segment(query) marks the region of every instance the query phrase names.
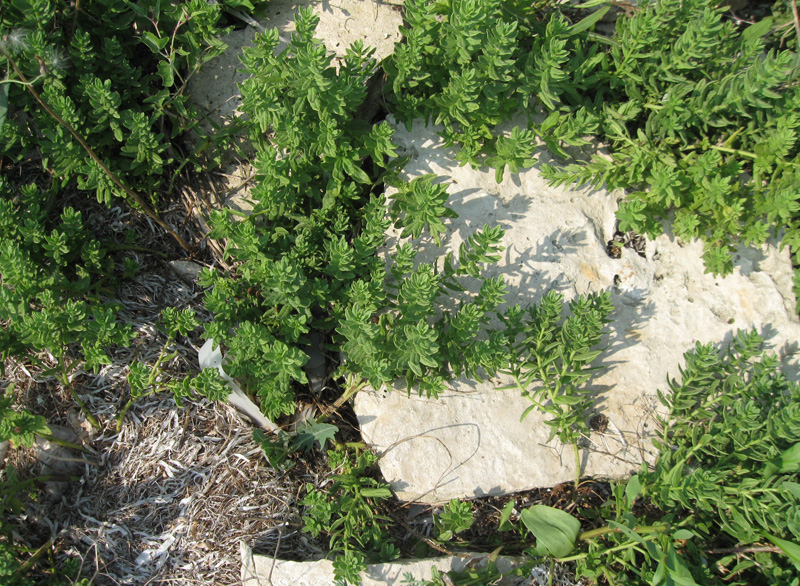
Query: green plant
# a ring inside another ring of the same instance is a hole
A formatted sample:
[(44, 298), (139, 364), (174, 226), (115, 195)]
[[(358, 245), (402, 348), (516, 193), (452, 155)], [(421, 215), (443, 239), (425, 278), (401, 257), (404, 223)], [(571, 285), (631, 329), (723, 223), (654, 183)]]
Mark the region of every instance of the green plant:
[[(592, 33), (593, 25), (607, 12), (607, 5), (572, 24), (562, 11), (552, 10), (543, 18), (537, 18), (535, 9), (497, 0), (445, 0), (408, 3), (404, 40), (385, 64), (397, 113), (409, 126), (415, 117), (442, 124), (445, 145), (459, 145), (458, 161), (493, 166), (499, 182), (507, 165), (512, 172), (533, 163), (538, 141), (564, 160), (576, 154), (565, 147), (586, 147), (592, 134), (610, 146), (610, 156), (593, 155), (588, 162), (542, 165), (542, 173), (553, 183), (601, 184), (630, 191), (618, 212), (621, 229), (655, 236), (663, 230), (662, 220), (669, 219), (678, 238), (702, 238), (707, 270), (717, 275), (731, 272), (736, 244), (759, 245), (775, 235), (800, 265), (800, 203), (797, 199), (800, 163), (797, 135), (800, 87), (792, 82), (799, 66), (795, 51), (782, 45), (771, 17), (743, 29), (725, 18), (725, 8), (713, 0), (645, 2), (631, 17), (620, 17), (612, 39)], [(528, 114), (528, 129), (516, 128), (506, 135), (494, 127), (517, 113)], [(537, 112), (545, 116), (539, 124), (532, 120)]]
[[(673, 229), (679, 238), (702, 238), (706, 244), (704, 258), (708, 272), (724, 275), (732, 270), (732, 255), (736, 242), (760, 245), (771, 235), (777, 235), (798, 259), (798, 171), (800, 163), (796, 134), (800, 88), (788, 82), (797, 66), (793, 51), (770, 49), (771, 19), (762, 20), (743, 30), (724, 18), (725, 9), (712, 0), (664, 1), (646, 3), (633, 17), (620, 19), (611, 49), (595, 75), (591, 122), (583, 128), (604, 137), (611, 144), (611, 157), (594, 156), (590, 163), (543, 167), (543, 171), (554, 183), (579, 182), (625, 188), (631, 191), (618, 210), (621, 229), (656, 235), (663, 229), (660, 221), (674, 212)], [(571, 107), (571, 112), (553, 115), (572, 120), (582, 110)]]
[(595, 348), (600, 342), (613, 307), (608, 292), (578, 297), (569, 303), (570, 317), (563, 317), (563, 296), (550, 290), (539, 304), (532, 306), (525, 312), (515, 305), (502, 317), (506, 328), (503, 334), (508, 346), (509, 364), (501, 370), (510, 375), (514, 382), (509, 388), (517, 388), (533, 403), (522, 415), (523, 419), (534, 408), (550, 416), (546, 423), (551, 427), (550, 440), (557, 436), (562, 443), (572, 445), (575, 458), (575, 484), (577, 488), (580, 477), (580, 462), (578, 442), (589, 433), (588, 419), (595, 401), (593, 389), (587, 384), (600, 367), (591, 365), (603, 350)]
[[(442, 134), (446, 146), (459, 145), (458, 161), (473, 165), (486, 164), (496, 169), (496, 178), (499, 184), (507, 165), (512, 173), (535, 162), (534, 151), (538, 138), (561, 153), (560, 140), (550, 138), (554, 135), (571, 144), (587, 144), (576, 129), (561, 125), (556, 134), (551, 119), (539, 129), (532, 125), (527, 129), (515, 127), (508, 136), (500, 133), (494, 127), (521, 112), (532, 112), (532, 99), (554, 110), (562, 97), (580, 101), (580, 95), (592, 81), (590, 73), (602, 56), (599, 44), (588, 45), (589, 30), (608, 9), (599, 10), (573, 26), (560, 12), (549, 9), (545, 3), (502, 2), (498, 0), (447, 0), (432, 2), (416, 1), (406, 2), (406, 24), (401, 30), (405, 39), (384, 64), (391, 85), (394, 111), (409, 126), (415, 117), (443, 125)], [(541, 18), (540, 10), (551, 13), (549, 19)]]
[(308, 382), (303, 367), (308, 358), (304, 350), (309, 332), (329, 330), (331, 308), (344, 300), (350, 282), (373, 271), (379, 262), (374, 253), (383, 242), (386, 225), (380, 198), (371, 192), (381, 170), (394, 153), (390, 140), (391, 130), (385, 123), (372, 126), (354, 116), (366, 96), (366, 84), (376, 64), (362, 44), (353, 45), (337, 69), (314, 34), (318, 20), (309, 9), (299, 12), (291, 43), (277, 55), (278, 34), (274, 29), (257, 37), (255, 48), (246, 50), (242, 60), (252, 76), (242, 85), (243, 109), (248, 114), (251, 139), (257, 149), (257, 184), (252, 193), (255, 206), (250, 215), (235, 221), (229, 210), (212, 213), (213, 237), (227, 239), (226, 254), (239, 265), (232, 276), (205, 271), (201, 282), (209, 288), (205, 306), (214, 313), (214, 321), (206, 326), (207, 335), (228, 348), (226, 371), (260, 398), (262, 411), (272, 419), (293, 411), (294, 386)]
[(321, 416), (318, 420), (310, 420), (305, 422), (292, 434), (281, 429), (270, 435), (259, 429), (254, 429), (254, 440), (260, 444), (270, 465), (279, 470), (290, 470), (296, 463), (290, 459), (291, 455), (301, 451), (308, 452), (318, 445), (318, 449), (323, 450), (328, 442), (333, 443), (338, 429), (335, 425), (324, 423)]
[(43, 416), (34, 415), (24, 410), (17, 410), (13, 408), (15, 402), (14, 393), (14, 385), (10, 384), (6, 389), (4, 395), (0, 400), (0, 442), (10, 442), (15, 447), (23, 446), (28, 448), (32, 447), (36, 436), (49, 436), (50, 431)]
[[(256, 48), (246, 51), (243, 60), (253, 77), (243, 84), (243, 107), (250, 117), (251, 137), (258, 150), (258, 184), (251, 193), (255, 203), (252, 213), (235, 221), (230, 210), (212, 214), (213, 236), (227, 239), (227, 253), (239, 264), (233, 277), (205, 271), (201, 282), (210, 288), (205, 303), (215, 314), (214, 322), (206, 326), (208, 336), (228, 347), (226, 370), (260, 397), (262, 410), (272, 419), (293, 410), (294, 385), (307, 383), (304, 366), (309, 332), (334, 330), (331, 343), (348, 357), (338, 374), (347, 380), (346, 399), (368, 382), (376, 387), (402, 377), (428, 395), (436, 395), (449, 371), (473, 371), (487, 361), (489, 342), (473, 343), (476, 334), (503, 298), (502, 279), (486, 280), (478, 296), (455, 311), (438, 316), (437, 298), (459, 289), (458, 278), (479, 275), (482, 264), (499, 259), (501, 229), (487, 228), (471, 237), (457, 255), (446, 255), (444, 271), (439, 274), (433, 263), (414, 265), (415, 252), (409, 242), (398, 248), (388, 273), (377, 253), (392, 222), (406, 237), (419, 237), (426, 230), (437, 244), (444, 229), (443, 219), (455, 215), (445, 205), (447, 189), (428, 175), (405, 183), (395, 176), (403, 161), (395, 157), (388, 124), (370, 125), (356, 116), (375, 64), (360, 44), (352, 46), (336, 70), (314, 32), (318, 19), (309, 11), (300, 11), (291, 44), (276, 55), (277, 31), (258, 36)], [(379, 191), (385, 181), (397, 188), (390, 205)]]
[(154, 207), (167, 183), (169, 172), (176, 173), (190, 160), (198, 167), (201, 159), (180, 151), (179, 143), (191, 131), (198, 131), (198, 117), (184, 92), (187, 81), (206, 60), (220, 54), (226, 46), (217, 38), (223, 31), (216, 26), (221, 14), (220, 4), (194, 0), (163, 4), (159, 1), (92, 0), (74, 6), (63, 0), (15, 0), (6, 6), (0, 18), (0, 66), (7, 71), (0, 85), (0, 139), (5, 157), (18, 161), (41, 156), (41, 165), (53, 173), (56, 183), (94, 192), (98, 200), (109, 204), (116, 198), (126, 199), (172, 235), (186, 251), (190, 246), (160, 218)]
[(107, 251), (83, 225), (81, 213), (71, 208), (65, 208), (55, 222), (51, 223), (50, 216), (57, 191), (46, 193), (34, 185), (23, 186), (16, 190), (0, 179), (0, 319), (5, 325), (0, 334), (0, 356), (4, 360), (13, 355), (36, 366), (43, 376), (55, 376), (65, 391), (69, 392), (95, 427), (100, 425), (84, 406), (75, 389), (76, 374), (81, 369), (97, 370), (101, 365), (111, 363), (105, 349), (113, 345), (127, 345), (133, 337), (131, 328), (116, 322), (117, 305), (97, 300), (97, 292), (113, 272), (114, 264), (106, 257)]
[(442, 541), (450, 541), (457, 533), (468, 530), (473, 524), (475, 520), (472, 511), (472, 507), (469, 502), (452, 499), (442, 508), (442, 512), (434, 517), (434, 522), (438, 533), (437, 538)]
[(699, 345), (685, 356), (686, 366), (681, 372), (681, 381), (670, 381), (670, 392), (660, 397), (669, 410), (669, 416), (659, 441), (660, 453), (655, 469), (643, 476), (647, 494), (656, 505), (691, 529), (697, 539), (716, 543), (715, 567), (732, 579), (748, 584), (750, 571), (756, 571), (774, 584), (796, 584), (799, 563), (794, 559), (795, 568), (773, 549), (759, 551), (758, 545), (774, 538), (787, 542), (800, 543), (800, 526), (797, 521), (800, 510), (800, 442), (800, 386), (789, 381), (779, 369), (779, 358), (760, 349), (764, 341), (755, 331), (740, 332), (727, 349), (720, 351), (709, 345)]
[(308, 484), (303, 504), (306, 508), (303, 530), (315, 537), (324, 534), (329, 538), (330, 551), (335, 552), (334, 573), (337, 582), (358, 584), (368, 558), (389, 561), (399, 556), (399, 551), (388, 538), (388, 526), (392, 519), (376, 511), (380, 501), (392, 497), (388, 484), (368, 476), (377, 461), (377, 456), (370, 451), (357, 448), (340, 447), (328, 452), (330, 468), (334, 471), (333, 483), (325, 493)]
[(492, 127), (507, 119), (521, 107), (522, 99), (514, 87), (520, 75), (514, 58), (518, 50), (517, 38), (520, 33), (516, 19), (504, 19), (501, 3), (476, 0), (456, 0), (434, 3), (415, 1), (406, 4), (406, 26), (401, 29), (406, 42), (398, 46), (385, 65), (395, 96), (395, 109), (407, 121), (420, 116), (444, 125), (443, 136), (448, 145), (458, 143), (462, 146), (461, 157), (463, 162), (477, 163), (477, 157), (484, 142), (492, 138)]
[(579, 522), (566, 512), (539, 505), (522, 512), (521, 521), (538, 538), (534, 555), (546, 554), (577, 563), (577, 574), (588, 579), (631, 584), (797, 584), (800, 567), (797, 515), (800, 510), (800, 448), (797, 439), (799, 387), (778, 371), (778, 358), (760, 350), (763, 340), (756, 332), (740, 332), (726, 350), (717, 350), (711, 345), (700, 345), (685, 355), (686, 367), (681, 370), (681, 381), (670, 381), (671, 392), (659, 395), (670, 411), (663, 424), (656, 465), (615, 486), (613, 496), (603, 513), (606, 525), (581, 532)]
[(469, 299), (460, 301), (455, 309), (447, 309), (441, 301), (465, 289), (458, 280), (468, 276), (479, 277), (484, 264), (498, 261), (503, 230), (486, 226), (471, 237), (459, 249), (458, 256), (448, 252), (444, 257), (442, 270), (437, 269), (436, 262), (415, 264), (416, 252), (409, 241), (401, 244), (392, 258), (389, 277), (382, 271), (376, 271), (371, 280), (355, 282), (351, 287), (349, 303), (344, 309), (337, 331), (343, 337), (342, 350), (348, 358), (339, 372), (355, 374), (376, 389), (401, 377), (406, 381), (409, 391), (414, 388), (428, 396), (437, 396), (451, 376), (466, 373), (478, 376), (480, 368), (491, 372), (500, 357), (499, 338), (487, 336), (484, 331), (492, 313), (504, 299), (505, 287), (502, 277), (483, 280), (479, 292)]
[(130, 364), (127, 378), (130, 388), (130, 398), (117, 415), (117, 430), (120, 430), (125, 416), (136, 401), (144, 397), (160, 392), (170, 391), (179, 407), (182, 398), (191, 397), (194, 393), (213, 400), (224, 400), (230, 391), (216, 369), (209, 368), (203, 369), (195, 376), (186, 376), (178, 380), (168, 377), (162, 367), (180, 356), (177, 349), (167, 353), (169, 348), (178, 336), (186, 336), (201, 325), (192, 309), (179, 310), (173, 307), (168, 307), (161, 311), (160, 322), (166, 340), (154, 363), (150, 365), (134, 359)]

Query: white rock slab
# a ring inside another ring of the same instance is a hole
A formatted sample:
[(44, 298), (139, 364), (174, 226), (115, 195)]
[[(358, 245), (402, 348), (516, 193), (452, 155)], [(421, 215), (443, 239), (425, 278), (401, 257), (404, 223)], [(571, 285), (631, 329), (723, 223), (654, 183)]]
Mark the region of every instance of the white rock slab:
[[(626, 248), (620, 259), (612, 259), (604, 251), (614, 232), (618, 195), (601, 190), (575, 191), (548, 187), (535, 168), (495, 183), (493, 170), (458, 167), (452, 150), (442, 148), (435, 129), (416, 124), (411, 133), (400, 127), (394, 137), (402, 152), (413, 156), (405, 171), (408, 178), (432, 172), (444, 178), (459, 218), (450, 222), (443, 249), (456, 251), (461, 242), (484, 224), (499, 224), (506, 230), (504, 259), (486, 275), (502, 274), (511, 288), (507, 300), (525, 306), (538, 301), (549, 289), (556, 289), (568, 299), (591, 292), (610, 291), (616, 309), (601, 364), (609, 368), (591, 383), (598, 394), (598, 411), (611, 421), (605, 433), (593, 433), (582, 453), (582, 474), (598, 477), (623, 477), (638, 469), (642, 461), (653, 462), (656, 454), (651, 442), (656, 427), (655, 414), (662, 409), (656, 398), (656, 389), (667, 390), (667, 377), (678, 377), (684, 354), (698, 342), (729, 343), (737, 329), (756, 328), (785, 359), (789, 375), (797, 379), (800, 324), (794, 310), (791, 265), (787, 249), (780, 253), (773, 245), (738, 252), (734, 274), (719, 279), (704, 273), (701, 242), (679, 243), (668, 233), (647, 244), (646, 259)], [(378, 450), (383, 474), (401, 500), (436, 502), (458, 497), (493, 495), (554, 485), (574, 477), (574, 457), (570, 447), (547, 441), (549, 430), (542, 415), (533, 410), (522, 423), (519, 416), (531, 404), (515, 390), (496, 390), (510, 381), (502, 378), (484, 383), (461, 378), (439, 400), (427, 400), (400, 390), (360, 392), (354, 404), (365, 440)], [(424, 238), (418, 245), (419, 261), (430, 261), (444, 252)], [(539, 162), (550, 158), (545, 151)]]
[[(320, 586), (334, 583), (333, 563), (328, 560), (301, 562), (276, 560), (269, 556), (254, 555), (249, 547), (243, 542), (241, 543), (242, 571), (241, 576), (242, 586), (262, 586), (267, 583), (276, 586)], [(423, 560), (402, 560), (391, 563), (368, 565), (367, 570), (362, 576), (362, 586), (399, 586), (406, 583), (406, 576), (410, 574), (416, 580), (430, 580), (433, 567), (443, 572), (452, 571), (462, 572), (468, 567), (486, 563), (486, 554), (474, 554), (464, 558), (454, 557), (442, 557)], [(501, 557), (497, 561), (497, 568), (504, 573), (512, 571), (515, 563), (513, 559)], [(543, 572), (539, 571), (530, 580), (520, 581), (511, 577), (504, 578), (499, 584), (540, 584), (534, 578)], [(546, 579), (540, 583), (547, 584)]]

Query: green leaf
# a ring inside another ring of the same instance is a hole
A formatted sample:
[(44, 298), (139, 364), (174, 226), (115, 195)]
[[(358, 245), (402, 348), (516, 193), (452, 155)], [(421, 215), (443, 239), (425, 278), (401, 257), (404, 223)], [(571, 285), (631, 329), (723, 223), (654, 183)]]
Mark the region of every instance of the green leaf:
[(611, 6), (607, 5), (586, 17), (571, 27), (569, 31), (569, 35), (575, 35), (584, 31), (592, 27), (610, 10)]
[(674, 548), (670, 544), (666, 557), (666, 570), (669, 577), (677, 584), (681, 586), (698, 586), (688, 568), (681, 557)]
[(159, 75), (162, 79), (163, 84), (165, 88), (171, 88), (174, 84), (174, 76), (175, 70), (174, 66), (172, 62), (168, 60), (163, 60), (158, 63), (157, 67)]
[(686, 540), (690, 539), (694, 537), (694, 533), (687, 529), (678, 529), (671, 535), (672, 539), (677, 540)]
[(768, 539), (783, 551), (792, 561), (796, 567), (800, 570), (800, 545), (795, 543), (778, 538), (768, 534), (764, 535)]
[(742, 33), (743, 38), (748, 41), (753, 41), (762, 37), (767, 34), (772, 26), (772, 17), (766, 17), (760, 21), (747, 27)]
[(636, 499), (641, 492), (642, 488), (642, 484), (638, 475), (634, 475), (629, 480), (625, 489), (626, 510), (630, 511)]
[(392, 494), (391, 489), (384, 487), (377, 487), (375, 488), (362, 488), (360, 491), (361, 495), (367, 498), (375, 498), (382, 499), (391, 498)]
[(510, 521), (510, 518), (513, 512), (515, 504), (515, 502), (513, 499), (508, 501), (501, 512), (500, 519), (498, 527), (498, 531), (506, 531), (513, 530), (513, 526)]
[(580, 522), (571, 515), (558, 509), (543, 505), (535, 505), (522, 512), (521, 519), (530, 532), (537, 538), (537, 548), (544, 553), (551, 555), (557, 558), (566, 556), (573, 550), (581, 529)]
[(263, 430), (256, 428), (253, 432), (253, 438), (256, 443), (260, 444), (267, 460), (274, 469), (287, 470), (293, 467), (295, 463), (288, 459), (293, 450), (290, 446), (290, 436), (282, 430), (278, 430), (277, 434), (273, 435), (266, 435)]
[(628, 538), (637, 543), (641, 545), (645, 545), (646, 543), (644, 539), (636, 532), (630, 528), (620, 523), (613, 521), (609, 521), (609, 527), (616, 530), (620, 531), (625, 534)]
[(157, 54), (166, 47), (170, 40), (170, 37), (166, 36), (159, 38), (151, 32), (145, 31), (141, 37), (142, 42), (149, 48), (150, 48), (152, 52)]
[(313, 422), (299, 430), (293, 444), (296, 449), (302, 449), (306, 451), (312, 450), (316, 442), (319, 446), (319, 449), (324, 449), (327, 441), (333, 442), (335, 435), (338, 430), (337, 426), (330, 424)]
[(793, 446), (789, 448), (768, 463), (765, 469), (763, 477), (768, 479), (776, 474), (781, 474), (792, 473), (800, 469), (800, 441)]

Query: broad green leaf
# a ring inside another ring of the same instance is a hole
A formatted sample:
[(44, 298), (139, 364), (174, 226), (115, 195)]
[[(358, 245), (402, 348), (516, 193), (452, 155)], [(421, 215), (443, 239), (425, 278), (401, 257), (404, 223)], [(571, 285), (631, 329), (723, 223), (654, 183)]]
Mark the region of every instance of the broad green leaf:
[(642, 488), (642, 484), (638, 475), (634, 475), (629, 480), (625, 489), (626, 510), (631, 510), (636, 499), (641, 492)]
[(152, 52), (157, 54), (166, 47), (171, 37), (166, 36), (159, 39), (153, 32), (145, 31), (142, 35), (141, 40)]
[(768, 463), (765, 468), (763, 475), (764, 479), (769, 478), (777, 474), (783, 474), (792, 473), (800, 469), (800, 441), (793, 446), (789, 448)]
[(580, 21), (570, 28), (569, 33), (570, 35), (574, 35), (584, 31), (592, 27), (610, 10), (610, 6), (607, 5), (591, 14)]
[(743, 38), (748, 41), (752, 41), (761, 37), (768, 33), (772, 25), (772, 17), (767, 17), (758, 22), (747, 27), (742, 33)]
[(800, 484), (793, 482), (789, 482), (787, 481), (780, 484), (780, 488), (789, 492), (793, 496), (798, 499), (800, 499)]
[(521, 519), (530, 532), (536, 537), (538, 549), (557, 558), (566, 556), (573, 550), (581, 529), (580, 522), (570, 514), (555, 508), (543, 505), (535, 505), (522, 512)]
[(778, 538), (768, 534), (764, 535), (768, 539), (783, 551), (792, 561), (797, 568), (800, 569), (800, 545), (795, 543)]
[(313, 447), (315, 442), (319, 444), (319, 449), (324, 449), (327, 441), (333, 442), (335, 434), (338, 430), (335, 425), (323, 423), (313, 423), (299, 430), (298, 434), (293, 443), (294, 447), (298, 449), (303, 449), (309, 452)]
[(360, 491), (361, 495), (367, 498), (390, 498), (392, 495), (390, 488), (381, 487), (379, 488), (362, 488)]
[(675, 583), (681, 586), (698, 586), (689, 570), (681, 557), (671, 545), (667, 551), (666, 560), (666, 570), (669, 577)]
[(165, 88), (171, 88), (174, 84), (174, 66), (170, 61), (164, 60), (159, 62), (157, 68), (158, 72), (161, 77)]
[(676, 540), (686, 540), (690, 539), (694, 537), (694, 533), (686, 529), (679, 529), (673, 533), (671, 537)]

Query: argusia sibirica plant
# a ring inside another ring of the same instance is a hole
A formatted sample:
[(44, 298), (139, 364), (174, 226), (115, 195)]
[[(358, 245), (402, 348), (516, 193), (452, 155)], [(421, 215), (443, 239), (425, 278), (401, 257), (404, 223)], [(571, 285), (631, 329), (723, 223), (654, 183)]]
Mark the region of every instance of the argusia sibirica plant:
[(557, 437), (562, 443), (571, 445), (574, 454), (575, 486), (579, 485), (581, 468), (579, 441), (590, 433), (589, 420), (596, 398), (596, 392), (589, 383), (601, 367), (593, 364), (603, 351), (599, 346), (613, 308), (609, 292), (579, 296), (569, 303), (570, 315), (563, 316), (563, 296), (550, 290), (539, 303), (524, 311), (515, 305), (503, 315), (505, 329), (503, 333), (509, 348), (508, 365), (500, 370), (512, 377), (513, 383), (507, 388), (517, 388), (533, 403), (522, 415), (523, 419), (531, 410), (536, 409), (548, 415), (546, 423), (551, 429), (549, 440)]
[[(260, 397), (262, 409), (271, 419), (292, 412), (295, 385), (305, 384), (306, 349), (311, 331), (325, 333), (332, 351), (342, 351), (347, 358), (337, 374), (347, 377), (347, 394), (370, 382), (375, 388), (401, 377), (424, 394), (436, 396), (451, 372), (473, 371), (497, 360), (498, 344), (473, 339), (500, 303), (506, 288), (501, 279), (485, 279), (477, 296), (451, 313), (441, 312), (441, 298), (463, 288), (458, 282), (463, 276), (478, 277), (484, 265), (499, 258), (502, 229), (486, 227), (470, 237), (456, 254), (446, 254), (441, 270), (435, 263), (415, 263), (416, 251), (409, 241), (400, 245), (387, 267), (377, 252), (384, 245), (388, 228), (394, 224), (406, 240), (428, 233), (437, 245), (444, 230), (443, 219), (455, 215), (445, 205), (447, 188), (430, 175), (403, 182), (396, 175), (403, 161), (395, 156), (391, 128), (384, 122), (371, 124), (357, 116), (376, 64), (360, 43), (354, 43), (335, 67), (321, 42), (313, 37), (318, 18), (310, 10), (300, 10), (290, 44), (277, 54), (278, 34), (273, 29), (257, 37), (255, 47), (245, 51), (243, 61), (251, 77), (242, 85), (243, 109), (248, 115), (251, 138), (258, 151), (252, 212), (238, 219), (230, 209), (212, 214), (213, 237), (227, 239), (226, 253), (237, 263), (233, 276), (205, 270), (201, 282), (209, 288), (205, 305), (215, 313), (214, 321), (206, 326), (207, 334), (227, 349), (226, 371)], [(386, 181), (398, 189), (388, 200), (382, 190)]]
[(207, 144), (210, 140), (199, 127), (200, 115), (187, 99), (186, 84), (204, 63), (226, 49), (219, 36), (227, 30), (219, 26), (225, 4), (200, 0), (165, 3), (155, 0), (97, 0), (76, 4), (61, 0), (16, 0), (6, 3), (0, 17), (0, 71), (5, 72), (0, 84), (0, 143), (3, 155), (13, 161), (38, 160), (61, 187), (69, 185), (91, 193), (103, 204), (121, 198), (155, 222), (188, 251), (191, 246), (160, 217), (157, 208), (161, 192), (172, 189), (174, 179), (188, 163), (199, 169), (211, 166), (215, 151), (202, 146), (186, 150), (182, 145), (191, 131)]
[[(601, 8), (573, 24), (561, 11), (545, 5), (527, 7), (498, 0), (408, 1), (402, 42), (385, 65), (397, 115), (409, 125), (417, 117), (442, 124), (445, 143), (458, 145), (461, 164), (487, 164), (495, 168), (500, 181), (504, 169), (530, 165), (539, 141), (562, 160), (541, 167), (552, 184), (604, 184), (629, 191), (618, 212), (621, 229), (657, 236), (663, 229), (662, 220), (669, 220), (677, 237), (703, 239), (706, 270), (717, 275), (731, 272), (736, 244), (759, 245), (776, 235), (800, 265), (800, 146), (797, 140), (800, 106), (797, 54), (777, 37), (782, 28), (770, 16), (747, 27), (726, 17), (727, 8), (714, 0), (665, 0), (644, 2), (630, 15), (620, 15), (612, 38), (595, 34), (592, 28), (609, 7)], [(610, 156), (600, 156), (587, 149), (576, 163), (569, 164), (580, 148), (591, 146), (588, 137), (593, 135), (610, 146)], [(527, 125), (502, 134), (495, 127), (517, 113), (528, 116)], [(800, 293), (800, 272), (795, 273), (796, 291)]]
[(120, 324), (117, 318), (118, 304), (97, 300), (99, 289), (112, 283), (116, 265), (108, 256), (108, 251), (84, 225), (81, 213), (68, 206), (53, 223), (50, 216), (58, 194), (57, 188), (47, 192), (32, 184), (14, 188), (0, 177), (0, 320), (4, 324), (0, 334), (0, 357), (4, 362), (11, 355), (31, 365), (40, 376), (53, 376), (70, 393), (94, 427), (100, 427), (94, 416), (85, 407), (77, 391), (75, 374), (83, 369), (96, 371), (103, 365), (112, 363), (106, 349), (115, 346), (127, 346), (133, 338), (131, 326)]

